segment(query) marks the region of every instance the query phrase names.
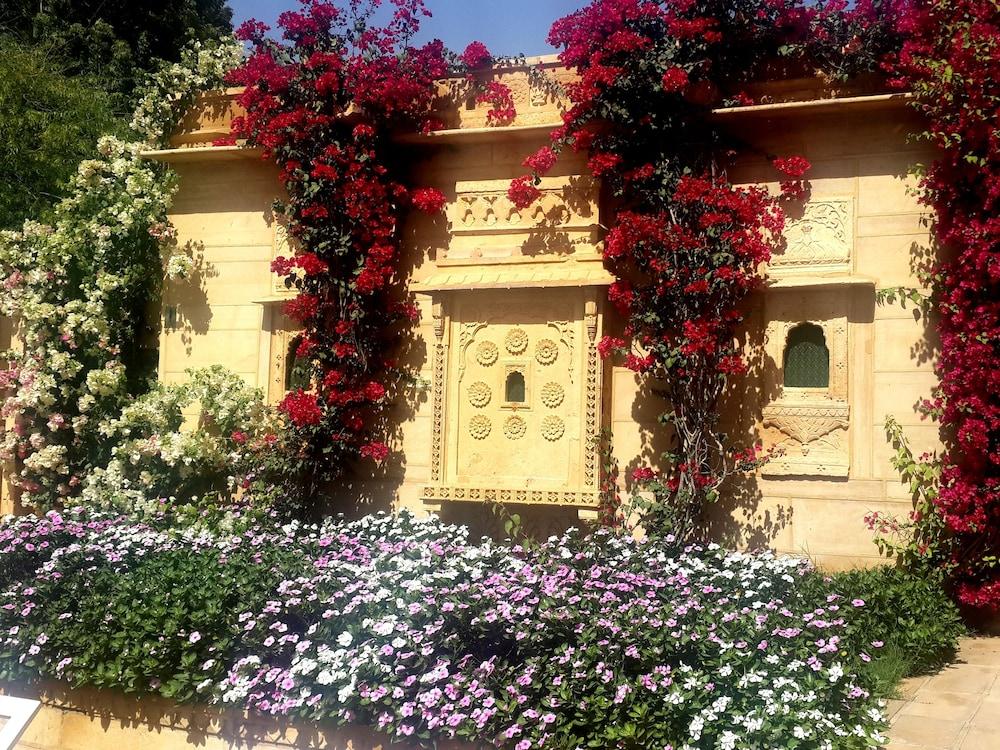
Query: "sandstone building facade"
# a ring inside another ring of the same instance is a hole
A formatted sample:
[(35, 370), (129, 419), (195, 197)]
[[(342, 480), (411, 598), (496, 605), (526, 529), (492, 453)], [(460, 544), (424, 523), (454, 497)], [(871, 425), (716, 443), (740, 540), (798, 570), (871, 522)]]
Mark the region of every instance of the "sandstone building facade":
[[(505, 193), (511, 179), (525, 173), (521, 161), (545, 142), (560, 120), (560, 101), (524, 69), (509, 69), (502, 76), (513, 90), (519, 116), (507, 127), (488, 127), (485, 110), (442, 83), (444, 131), (401, 139), (414, 185), (439, 187), (450, 199), (444, 216), (411, 216), (403, 230), (412, 284), (423, 318), (402, 355), (423, 382), (394, 412), (399, 460), (376, 478), (346, 488), (345, 495), (372, 506), (482, 513), (485, 500), (542, 508), (535, 514), (559, 522), (594, 513), (603, 463), (594, 439), (608, 430), (624, 478), (632, 467), (652, 462), (663, 447), (656, 387), (596, 353), (599, 339), (621, 327), (605, 297), (611, 278), (602, 266), (600, 246), (606, 209), (600, 186), (577, 155), (567, 154), (541, 185), (542, 199), (525, 211), (512, 206)], [(892, 466), (883, 426), (887, 415), (901, 422), (917, 453), (939, 449), (937, 427), (922, 420), (914, 407), (935, 385), (931, 326), (910, 307), (876, 303), (878, 289), (917, 285), (912, 262), (931, 243), (909, 168), (932, 157), (907, 139), (919, 127), (903, 96), (827, 87), (807, 80), (767, 84), (757, 105), (716, 111), (718, 122), (748, 145), (736, 168), (738, 182), (778, 185), (768, 157), (800, 153), (813, 163), (810, 197), (791, 211), (782, 247), (768, 269), (768, 286), (755, 299), (745, 337), (758, 365), (726, 406), (731, 429), (739, 438), (781, 448), (781, 455), (728, 495), (714, 523), (717, 532), (746, 544), (811, 555), (832, 568), (876, 560), (877, 553), (862, 518), (873, 509), (907, 513), (911, 499)], [(253, 150), (209, 145), (229, 130), (233, 91), (207, 96), (179, 130), (171, 149), (147, 155), (170, 163), (181, 177), (171, 219), (199, 262), (195, 277), (169, 286), (164, 296), (159, 370), (163, 381), (182, 379), (186, 368), (222, 363), (279, 401), (287, 389), (296, 332), (281, 310), (290, 293), (269, 269), (272, 258), (288, 253), (286, 233), (269, 208), (280, 192), (276, 169)], [(555, 79), (568, 75), (548, 59), (539, 62)]]

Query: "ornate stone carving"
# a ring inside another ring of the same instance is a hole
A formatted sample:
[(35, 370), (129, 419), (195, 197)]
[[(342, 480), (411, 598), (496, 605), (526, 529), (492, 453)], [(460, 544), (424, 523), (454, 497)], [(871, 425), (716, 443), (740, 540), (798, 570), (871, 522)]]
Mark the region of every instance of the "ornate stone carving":
[(510, 200), (507, 193), (510, 181), (500, 180), (473, 182), (459, 182), (457, 186), (457, 201), (452, 214), (453, 232), (458, 233), (480, 230), (535, 228), (541, 227), (558, 228), (590, 228), (594, 219), (594, 210), (587, 200), (596, 194), (597, 182), (590, 177), (576, 177), (571, 184), (564, 178), (545, 178), (539, 188), (541, 195), (528, 209), (519, 209)]
[(525, 351), (528, 345), (528, 335), (522, 328), (512, 328), (505, 338), (505, 346), (508, 352), (513, 355), (520, 355)]
[(524, 437), (527, 431), (527, 425), (525, 421), (522, 417), (515, 415), (511, 415), (506, 421), (504, 425), (504, 435), (511, 440), (518, 440)]
[(596, 344), (598, 329), (598, 309), (596, 300), (590, 299), (585, 302), (585, 326), (588, 339), (586, 351), (585, 410), (585, 426), (586, 436), (584, 470), (585, 482), (588, 487), (597, 487), (599, 468), (600, 401), (601, 385), (601, 363)]
[(495, 363), (498, 359), (499, 353), (498, 347), (491, 341), (484, 341), (477, 346), (476, 353), (476, 359), (482, 366), (489, 366)]
[(563, 256), (577, 252), (595, 254), (599, 235), (597, 217), (598, 182), (590, 176), (571, 177), (544, 177), (538, 187), (541, 196), (527, 209), (519, 209), (508, 197), (509, 179), (456, 182), (456, 199), (449, 209), (450, 243), (439, 258), (450, 263), (464, 264), (527, 256)]
[(535, 353), (535, 357), (538, 362), (543, 365), (550, 365), (555, 362), (558, 357), (558, 345), (550, 339), (542, 339), (536, 344)]
[(424, 502), (432, 504), (439, 504), (446, 501), (461, 502), (488, 502), (519, 504), (537, 504), (588, 507), (597, 507), (600, 503), (600, 494), (593, 490), (561, 490), (498, 488), (493, 487), (428, 485), (423, 488), (421, 495)]
[(785, 252), (772, 258), (771, 265), (776, 268), (791, 267), (846, 265), (850, 263), (853, 243), (853, 203), (850, 198), (838, 199), (817, 199), (805, 204), (803, 217), (789, 221), (785, 233)]
[(487, 324), (481, 321), (462, 323), (459, 334), (459, 353), (460, 359), (458, 371), (458, 381), (460, 384), (463, 380), (467, 365), (466, 358), (467, 351), (476, 338), (478, 334)]
[(553, 441), (559, 440), (565, 434), (565, 422), (559, 417), (550, 415), (545, 417), (542, 421), (541, 430), (542, 435), (546, 440)]
[(469, 402), (474, 406), (478, 408), (482, 408), (488, 405), (492, 398), (492, 392), (489, 386), (485, 383), (481, 381), (476, 381), (469, 386), (468, 391)]
[(802, 453), (808, 456), (810, 444), (837, 429), (847, 429), (849, 425), (849, 407), (846, 403), (836, 402), (829, 405), (819, 404), (794, 404), (782, 403), (767, 407), (764, 411), (763, 426), (776, 428), (786, 435), (802, 445)]
[(547, 326), (557, 331), (559, 337), (558, 342), (565, 346), (567, 350), (567, 371), (569, 382), (574, 384), (575, 344), (576, 335), (573, 322), (564, 320), (562, 321), (549, 321)]
[(432, 418), (433, 422), (432, 429), (431, 475), (432, 481), (440, 481), (442, 470), (442, 449), (444, 437), (445, 409), (445, 383), (447, 367), (447, 348), (445, 341), (446, 320), (443, 306), (439, 301), (432, 305), (433, 326), (435, 337), (432, 383)]
[(541, 391), (541, 399), (543, 404), (549, 408), (556, 408), (563, 403), (565, 396), (565, 390), (561, 384), (554, 382), (548, 382), (543, 387)]
[(780, 402), (765, 408), (763, 416), (764, 435), (768, 444), (779, 449), (779, 455), (766, 464), (761, 471), (764, 475), (847, 476), (850, 467), (848, 453), (849, 406), (845, 401), (818, 399), (796, 403)]
[(483, 440), (487, 438), (491, 432), (492, 428), (492, 424), (490, 419), (484, 415), (480, 414), (476, 414), (469, 420), (469, 432), (471, 436), (477, 440)]
[[(765, 347), (770, 361), (769, 388), (778, 394), (774, 401), (764, 407), (762, 415), (762, 438), (766, 446), (779, 449), (781, 453), (762, 468), (762, 474), (776, 476), (848, 476), (850, 468), (849, 434), (850, 426), (850, 410), (848, 400), (848, 324), (844, 297), (835, 290), (801, 292), (786, 290), (768, 294), (765, 312), (769, 319)], [(825, 345), (829, 352), (829, 385), (824, 388), (784, 387), (784, 355), (789, 333), (802, 323), (811, 323), (822, 328)]]

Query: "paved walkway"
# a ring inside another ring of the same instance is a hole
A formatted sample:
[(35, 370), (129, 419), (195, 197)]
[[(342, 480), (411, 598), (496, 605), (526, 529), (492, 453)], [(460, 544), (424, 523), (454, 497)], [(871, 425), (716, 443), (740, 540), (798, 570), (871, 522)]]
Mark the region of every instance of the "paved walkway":
[(900, 689), (901, 700), (890, 701), (889, 710), (891, 723), (889, 750), (1000, 750), (1000, 637), (988, 638), (963, 638), (956, 661), (934, 675), (905, 680)]

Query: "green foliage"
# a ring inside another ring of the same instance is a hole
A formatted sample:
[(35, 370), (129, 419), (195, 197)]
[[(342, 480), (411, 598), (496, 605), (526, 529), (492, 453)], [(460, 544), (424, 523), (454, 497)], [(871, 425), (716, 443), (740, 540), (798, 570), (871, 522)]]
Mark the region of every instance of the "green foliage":
[(0, 36), (0, 228), (18, 228), (25, 218), (45, 213), (58, 197), (65, 194), (65, 185), (81, 161), (96, 155), (96, 144), (101, 134), (122, 132), (123, 124), (115, 115), (112, 98), (97, 87), (93, 78), (69, 76), (50, 45), (30, 47)]
[(132, 98), (148, 76), (166, 62), (180, 61), (186, 40), (215, 38), (231, 29), (231, 11), (223, 0), (7, 0), (0, 5), (0, 228), (17, 229), (26, 218), (46, 220), (49, 209), (67, 193), (66, 184), (80, 161), (96, 156), (95, 145), (100, 135), (123, 135), (127, 124), (123, 116), (131, 110)]
[(858, 569), (836, 574), (819, 583), (821, 597), (831, 590), (842, 594), (849, 600), (860, 599), (865, 606), (852, 609), (843, 646), (849, 652), (868, 654), (872, 660), (859, 664), (864, 678), (876, 693), (884, 696), (891, 695), (900, 679), (928, 672), (940, 667), (953, 656), (958, 640), (965, 632), (958, 609), (946, 593), (940, 576), (915, 574), (901, 567), (886, 566), (868, 569)]
[(0, 16), (0, 31), (29, 44), (44, 42), (59, 55), (71, 75), (92, 75), (98, 77), (105, 91), (119, 96), (120, 111), (125, 112), (127, 98), (141, 83), (145, 74), (156, 69), (160, 60), (177, 61), (182, 48), (189, 39), (211, 39), (231, 30), (231, 13), (226, 0), (5, 0)]
[[(199, 684), (222, 680), (242, 642), (244, 626), (238, 617), (243, 611), (263, 608), (281, 580), (309, 572), (300, 554), (266, 544), (258, 549), (249, 544), (223, 558), (210, 547), (198, 550), (183, 546), (153, 555), (128, 555), (128, 563), (94, 566), (92, 553), (71, 551), (61, 565), (62, 581), (40, 582), (39, 591), (51, 613), (72, 613), (72, 617), (53, 617), (44, 639), (58, 650), (75, 653), (75, 684), (87, 683), (97, 687), (112, 687), (128, 692), (144, 692), (154, 684), (162, 695), (182, 701), (194, 699)], [(31, 654), (21, 666), (1, 658), (0, 679), (16, 678), (31, 672), (35, 660)]]
[(950, 559), (954, 551), (945, 523), (935, 505), (939, 490), (941, 465), (935, 456), (915, 457), (899, 423), (890, 416), (885, 423), (886, 436), (895, 453), (891, 456), (890, 461), (910, 491), (913, 501), (913, 509), (906, 519), (880, 512), (871, 512), (866, 518), (866, 523), (875, 533), (875, 543), (884, 555), (895, 559), (904, 567), (916, 574), (935, 575), (934, 568), (946, 571), (951, 567)]

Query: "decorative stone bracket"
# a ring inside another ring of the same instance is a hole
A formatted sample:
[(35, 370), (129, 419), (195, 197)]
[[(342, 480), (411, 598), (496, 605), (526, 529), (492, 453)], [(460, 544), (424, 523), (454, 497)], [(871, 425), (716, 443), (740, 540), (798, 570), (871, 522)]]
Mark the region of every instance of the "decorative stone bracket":
[(763, 426), (770, 445), (781, 449), (783, 453), (764, 466), (763, 474), (785, 475), (847, 476), (849, 469), (847, 446), (850, 410), (845, 400), (815, 398), (800, 400), (785, 399), (765, 408), (763, 414)]

